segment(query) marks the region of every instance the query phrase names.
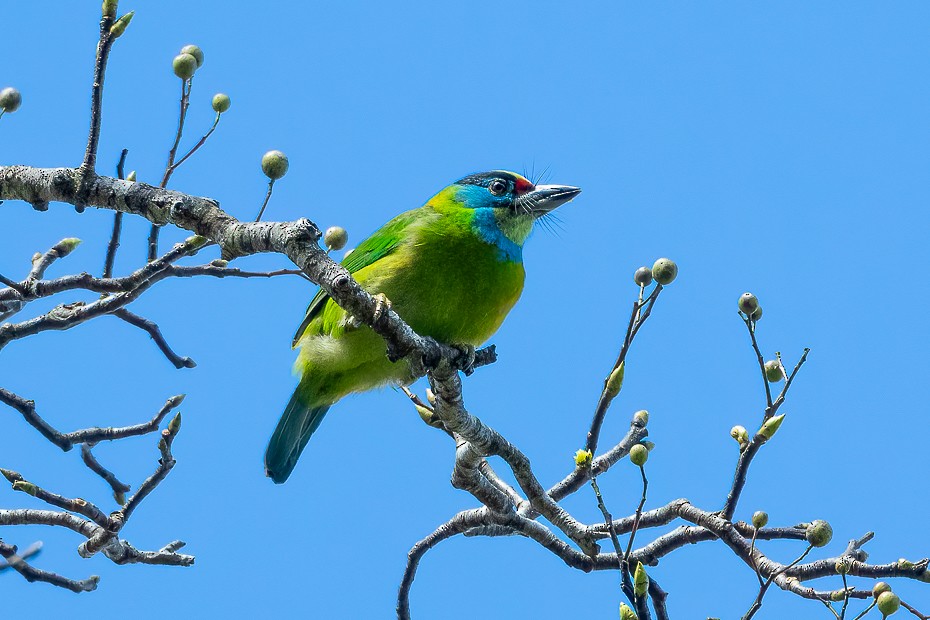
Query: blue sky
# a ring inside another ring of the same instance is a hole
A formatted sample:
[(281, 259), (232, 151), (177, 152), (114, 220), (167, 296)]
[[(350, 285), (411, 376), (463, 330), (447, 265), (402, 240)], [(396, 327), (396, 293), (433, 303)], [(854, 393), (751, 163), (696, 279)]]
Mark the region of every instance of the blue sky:
[[(107, 84), (99, 167), (109, 173), (123, 147), (140, 179), (157, 185), (174, 131), (178, 89), (169, 61), (187, 42), (201, 45), (207, 60), (196, 76), (186, 145), (210, 126), (212, 93), (228, 92), (233, 106), (204, 150), (173, 175), (172, 188), (217, 199), (235, 216), (254, 217), (265, 191), (259, 157), (273, 147), (288, 153), (291, 172), (278, 184), (266, 217), (345, 226), (352, 246), (385, 221), (468, 172), (497, 168), (548, 170), (550, 182), (582, 186), (584, 194), (560, 212), (559, 234), (538, 231), (525, 250), (528, 278), (523, 297), (495, 338), (501, 361), (465, 381), (467, 406), (528, 453), (544, 485), (563, 477), (583, 439), (604, 374), (618, 351), (638, 266), (669, 255), (681, 268), (633, 348), (622, 393), (606, 422), (602, 444), (621, 437), (634, 410), (650, 410), (649, 508), (682, 496), (709, 510), (723, 504), (737, 454), (729, 427), (758, 425), (764, 396), (735, 300), (747, 289), (757, 293), (766, 311), (758, 333), (767, 356), (779, 350), (792, 364), (806, 345), (813, 350), (785, 406), (786, 423), (755, 461), (737, 518), (765, 508), (776, 525), (826, 518), (837, 532), (829, 556), (869, 529), (878, 533), (868, 548), (875, 562), (926, 556), (926, 382), (928, 229), (928, 5), (924, 3), (676, 3), (659, 6), (628, 3), (278, 3), (263, 11), (239, 11), (227, 1), (131, 3), (137, 17), (113, 50)], [(0, 385), (32, 399), (50, 422), (62, 429), (141, 422), (174, 393), (188, 393), (174, 471), (133, 517), (123, 535), (139, 547), (154, 548), (181, 537), (198, 559), (193, 569), (112, 565), (106, 558), (79, 559), (73, 533), (37, 528), (5, 529), (5, 542), (47, 544), (36, 565), (74, 577), (102, 576), (97, 592), (77, 595), (0, 573), (5, 611), (41, 617), (67, 612), (79, 618), (101, 609), (131, 609), (139, 618), (160, 617), (168, 604), (186, 616), (391, 617), (407, 549), (473, 499), (449, 486), (453, 452), (447, 438), (422, 424), (402, 395), (389, 390), (348, 398), (331, 411), (287, 485), (275, 486), (262, 476), (262, 450), (294, 384), (290, 338), (314, 289), (297, 277), (272, 280), (162, 282), (132, 308), (159, 323), (175, 350), (198, 361), (196, 370), (174, 370), (141, 332), (112, 318), (10, 344), (0, 354)], [(76, 166), (84, 149), (98, 3), (58, 2), (7, 5), (0, 82), (23, 91), (23, 107), (0, 121), (0, 164)], [(415, 618), (473, 618), (477, 607), (492, 616), (616, 618), (616, 573), (577, 573), (526, 540), (457, 538), (427, 554), (411, 594)], [(0, 208), (0, 274), (22, 278), (31, 255), (70, 235), (85, 243), (48, 275), (101, 269), (112, 213), (54, 205), (46, 214), (10, 201)], [(755, 576), (720, 544), (704, 543), (675, 552), (651, 572), (668, 591), (672, 617), (739, 617), (755, 598)], [(103, 483), (8, 410), (0, 413), (4, 466), (65, 495), (83, 496), (113, 510)], [(99, 458), (136, 486), (156, 465), (153, 437), (97, 448)], [(625, 461), (599, 482), (614, 515), (630, 514), (638, 499), (638, 473)], [(818, 605), (772, 590), (758, 618), (830, 616)], [(142, 263), (147, 224), (127, 220), (116, 271), (123, 274)], [(895, 582), (898, 593), (927, 613), (930, 593), (926, 584)], [(589, 488), (565, 504), (587, 523), (600, 518)], [(766, 545), (775, 559), (788, 563), (803, 549), (797, 542)], [(25, 495), (0, 488), (0, 507), (39, 506)], [(280, 257), (252, 257), (240, 267), (286, 267)]]

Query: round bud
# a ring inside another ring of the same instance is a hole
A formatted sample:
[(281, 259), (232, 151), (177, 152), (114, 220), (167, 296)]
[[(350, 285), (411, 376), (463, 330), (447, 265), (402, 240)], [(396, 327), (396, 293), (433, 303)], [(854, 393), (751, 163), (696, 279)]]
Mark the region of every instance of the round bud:
[(21, 106), (22, 98), (20, 91), (12, 87), (6, 87), (0, 91), (0, 110), (10, 113), (14, 112)]
[(764, 366), (766, 379), (771, 383), (775, 383), (780, 381), (783, 379), (783, 375), (781, 365), (778, 360), (770, 360), (765, 362)]
[(745, 314), (751, 316), (753, 313), (759, 306), (758, 300), (756, 296), (749, 292), (746, 292), (739, 297), (738, 304), (739, 310)]
[(231, 102), (229, 96), (223, 93), (216, 93), (212, 99), (212, 107), (214, 111), (221, 114), (225, 112), (230, 108)]
[(135, 170), (133, 170), (128, 173), (125, 180), (131, 182), (136, 182), (137, 178), (137, 174)]
[(888, 583), (879, 581), (875, 584), (872, 589), (872, 594), (874, 598), (878, 598), (881, 593), (891, 591), (891, 587)]
[(287, 173), (289, 165), (288, 159), (283, 152), (276, 150), (272, 150), (264, 154), (261, 161), (261, 166), (264, 173), (269, 179), (276, 180), (281, 178)]
[(189, 54), (195, 58), (196, 62), (196, 68), (202, 67), (204, 60), (204, 56), (203, 52), (199, 46), (193, 45), (185, 45), (180, 51), (181, 54)]
[(763, 310), (760, 304), (751, 314), (749, 318), (753, 321), (757, 321), (761, 319), (763, 314)]
[(188, 79), (192, 77), (197, 68), (197, 63), (196, 59), (192, 54), (182, 53), (175, 57), (172, 63), (173, 70), (176, 76), (182, 79)]
[(760, 529), (766, 526), (768, 522), (769, 518), (768, 514), (763, 511), (757, 511), (753, 513), (751, 521), (754, 528)]
[(887, 591), (880, 594), (877, 599), (877, 608), (886, 617), (897, 612), (900, 607), (900, 599), (897, 595), (890, 591)]
[(652, 274), (655, 280), (660, 284), (667, 285), (674, 281), (678, 273), (678, 267), (675, 262), (667, 258), (659, 258), (654, 264), (652, 270)]
[(843, 575), (848, 574), (851, 568), (852, 562), (851, 558), (844, 556), (839, 558), (835, 564), (835, 571), (839, 574)]
[(808, 542), (815, 547), (825, 547), (832, 539), (833, 533), (832, 526), (827, 522), (823, 520), (816, 520), (808, 525), (805, 536)]
[(629, 456), (632, 463), (637, 466), (643, 466), (647, 461), (649, 453), (648, 449), (643, 444), (636, 444), (630, 449)]
[(345, 247), (348, 240), (348, 236), (347, 231), (343, 228), (338, 226), (334, 226), (326, 229), (324, 236), (324, 242), (328, 249), (336, 251), (340, 250)]
[(651, 284), (653, 280), (653, 275), (652, 270), (645, 266), (644, 266), (637, 269), (634, 274), (634, 282), (638, 285), (643, 286), (647, 286)]
[(639, 423), (643, 426), (647, 425), (649, 420), (649, 412), (646, 410), (640, 410), (635, 412), (633, 416), (633, 420)]

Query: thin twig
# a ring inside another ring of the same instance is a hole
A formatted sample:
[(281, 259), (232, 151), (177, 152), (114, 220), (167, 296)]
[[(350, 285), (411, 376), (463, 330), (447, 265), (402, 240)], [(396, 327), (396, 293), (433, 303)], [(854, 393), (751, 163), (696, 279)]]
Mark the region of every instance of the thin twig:
[[(118, 211), (114, 215), (113, 227), (105, 258), (104, 268), (102, 278), (109, 278), (112, 276), (116, 253), (119, 246), (121, 231), (123, 213)], [(117, 166), (117, 178), (121, 180), (125, 179), (124, 169), (126, 158), (128, 154), (128, 149), (123, 149)]]
[(146, 331), (159, 349), (172, 364), (177, 368), (191, 368), (196, 367), (196, 362), (189, 357), (177, 355), (169, 346), (157, 324), (131, 312), (125, 308), (121, 308), (111, 313), (115, 316), (130, 324)]
[(113, 492), (114, 500), (121, 505), (125, 503), (125, 493), (130, 490), (130, 486), (120, 481), (115, 474), (101, 465), (91, 450), (97, 444), (87, 443), (81, 444), (81, 454), (82, 460), (89, 469), (100, 476), (111, 488)]
[(255, 223), (260, 221), (269, 201), (272, 194), (275, 179), (271, 179), (269, 182), (268, 187), (265, 198), (256, 218), (255, 219)]

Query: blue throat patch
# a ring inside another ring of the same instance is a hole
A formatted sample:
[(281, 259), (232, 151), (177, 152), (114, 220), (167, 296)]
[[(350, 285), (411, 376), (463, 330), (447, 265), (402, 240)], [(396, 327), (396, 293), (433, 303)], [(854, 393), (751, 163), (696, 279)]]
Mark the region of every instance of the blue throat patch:
[(497, 247), (499, 251), (499, 257), (500, 261), (522, 262), (522, 247), (506, 236), (500, 229), (495, 218), (494, 209), (489, 207), (473, 209), (475, 214), (472, 225), (483, 240)]

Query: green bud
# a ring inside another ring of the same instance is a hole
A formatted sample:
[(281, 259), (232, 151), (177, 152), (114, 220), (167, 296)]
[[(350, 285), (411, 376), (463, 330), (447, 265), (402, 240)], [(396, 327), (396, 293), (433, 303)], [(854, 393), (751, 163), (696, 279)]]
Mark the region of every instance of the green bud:
[(621, 364), (611, 372), (606, 383), (604, 391), (608, 398), (615, 398), (621, 391), (624, 378), (625, 368), (625, 362), (621, 362)]
[(877, 606), (879, 611), (886, 617), (895, 613), (900, 609), (900, 599), (897, 595), (890, 591), (887, 591), (880, 594), (877, 599)]
[(434, 417), (434, 413), (429, 409), (423, 406), (415, 404), (416, 410), (423, 421), (428, 425), (432, 425)]
[(781, 366), (778, 360), (770, 360), (765, 362), (764, 366), (766, 379), (771, 383), (775, 383), (780, 381), (784, 378)]
[(629, 453), (630, 461), (635, 465), (642, 467), (648, 459), (649, 452), (647, 448), (641, 444), (636, 444), (631, 448)]
[(749, 443), (749, 437), (748, 432), (746, 428), (740, 425), (736, 425), (731, 429), (730, 433), (731, 437), (739, 443), (741, 447)]
[(581, 450), (581, 449), (576, 452), (574, 459), (577, 467), (585, 468), (590, 467), (593, 459), (593, 453), (589, 450)]
[(645, 596), (648, 590), (649, 584), (649, 578), (643, 565), (642, 562), (638, 562), (634, 574), (634, 594), (637, 598), (641, 598)]
[(205, 246), (209, 241), (206, 237), (199, 235), (193, 235), (185, 239), (185, 243), (191, 246), (191, 250), (199, 249)]
[(624, 603), (620, 603), (619, 614), (620, 620), (638, 620), (638, 618), (634, 611), (627, 605)]
[(16, 480), (12, 485), (13, 490), (24, 492), (32, 496), (37, 496), (37, 487), (33, 484), (29, 482), (22, 480)]
[(276, 180), (281, 178), (287, 173), (289, 165), (288, 159), (283, 152), (276, 150), (272, 150), (265, 153), (261, 161), (261, 166), (264, 173), (269, 179)]
[(197, 68), (197, 60), (192, 54), (182, 53), (174, 58), (172, 64), (173, 70), (176, 76), (184, 80), (189, 79), (193, 76)]
[(757, 529), (760, 529), (766, 526), (769, 520), (769, 516), (766, 512), (762, 511), (757, 511), (753, 513), (751, 520), (753, 527)]
[(222, 268), (226, 268), (228, 265), (228, 261), (224, 259), (215, 259), (210, 262), (210, 265), (215, 267)]
[(429, 404), (435, 406), (436, 404), (436, 397), (432, 390), (428, 388), (426, 390), (426, 394), (427, 400)]
[(675, 262), (667, 258), (659, 258), (654, 264), (652, 270), (652, 274), (655, 280), (660, 284), (667, 285), (673, 282), (676, 278), (678, 274), (678, 267)]
[(65, 238), (55, 245), (55, 249), (60, 257), (64, 257), (73, 252), (82, 241), (78, 238)]
[(750, 314), (750, 319), (753, 321), (757, 321), (761, 319), (763, 314), (763, 310), (761, 306), (761, 305), (756, 308), (757, 309)]
[(20, 106), (22, 102), (22, 97), (20, 91), (12, 87), (6, 87), (0, 91), (0, 110), (10, 113), (15, 112)]
[(196, 69), (202, 66), (204, 62), (204, 56), (203, 52), (199, 46), (193, 45), (187, 45), (182, 47), (179, 54), (188, 54), (194, 57), (196, 61)]
[(130, 12), (120, 17), (110, 28), (110, 36), (115, 39), (121, 36), (126, 30), (131, 22), (134, 15), (134, 11), (130, 11)]
[(181, 414), (179, 411), (172, 419), (169, 423), (168, 430), (172, 435), (176, 435), (179, 431), (181, 426)]
[(137, 175), (135, 170), (133, 170), (127, 175), (125, 180), (131, 182), (136, 182), (137, 178)]
[(0, 468), (0, 473), (11, 483), (23, 480), (22, 476), (17, 472), (8, 469)]
[(634, 272), (634, 281), (637, 285), (644, 286), (649, 286), (653, 280), (653, 274), (651, 269), (643, 265)]
[(759, 306), (758, 300), (756, 296), (749, 292), (746, 292), (739, 297), (738, 304), (739, 310), (745, 314), (751, 316), (753, 313)]
[(221, 114), (227, 112), (231, 105), (231, 101), (229, 96), (223, 93), (216, 93), (212, 99), (212, 109), (216, 112)]
[(118, 9), (118, 0), (104, 0), (102, 4), (102, 16), (115, 16)]
[(835, 564), (835, 571), (839, 574), (844, 575), (849, 573), (852, 566), (852, 560), (848, 556), (844, 556), (839, 558)]
[(898, 558), (897, 565), (899, 569), (904, 570), (909, 570), (915, 568), (915, 563), (911, 562), (904, 558)]
[(805, 537), (810, 544), (815, 547), (824, 547), (832, 540), (833, 530), (829, 523), (823, 520), (816, 520), (809, 524), (806, 530)]
[(640, 410), (635, 412), (633, 416), (633, 421), (638, 424), (642, 426), (647, 426), (649, 419), (649, 412), (646, 410)]
[(784, 418), (784, 413), (770, 418), (764, 423), (758, 432), (758, 435), (762, 436), (765, 440), (770, 440), (778, 430)]
[(845, 600), (846, 596), (846, 590), (836, 590), (831, 592), (830, 597), (831, 601), (837, 602)]
[(872, 589), (872, 596), (877, 599), (880, 594), (884, 592), (889, 592), (892, 588), (887, 582), (879, 582), (875, 583)]
[(348, 240), (348, 236), (347, 232), (344, 228), (337, 226), (332, 226), (327, 229), (324, 234), (324, 242), (329, 250), (337, 251), (344, 248)]

